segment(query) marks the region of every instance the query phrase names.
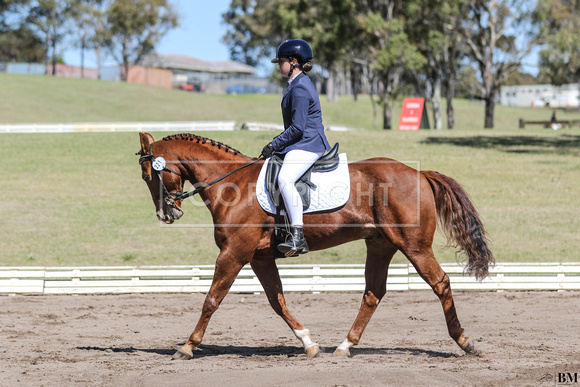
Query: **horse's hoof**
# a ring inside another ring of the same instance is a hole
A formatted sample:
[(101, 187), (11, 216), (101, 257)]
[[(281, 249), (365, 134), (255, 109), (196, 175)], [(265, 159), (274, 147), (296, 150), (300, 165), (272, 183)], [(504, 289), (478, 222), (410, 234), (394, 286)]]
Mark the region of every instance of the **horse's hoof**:
[(333, 356), (338, 357), (350, 357), (350, 351), (347, 349), (336, 349), (333, 354)]
[(320, 353), (320, 349), (318, 345), (316, 344), (306, 349), (306, 354), (308, 358), (313, 358), (317, 357)]
[(189, 360), (193, 358), (193, 354), (192, 351), (187, 348), (181, 347), (175, 353), (172, 357), (173, 360)]
[(467, 353), (472, 353), (475, 349), (475, 347), (473, 341), (469, 337), (465, 337), (462, 343), (459, 343), (460, 347)]

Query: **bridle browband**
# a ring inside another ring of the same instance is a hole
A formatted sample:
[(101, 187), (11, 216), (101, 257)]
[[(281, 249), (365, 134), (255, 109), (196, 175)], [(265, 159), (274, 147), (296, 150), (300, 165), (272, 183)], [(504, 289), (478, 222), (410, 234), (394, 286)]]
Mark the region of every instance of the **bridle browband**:
[[(240, 170), (256, 163), (261, 160), (263, 160), (267, 157), (261, 156), (253, 161), (231, 171), (217, 179), (209, 183), (199, 187), (192, 191), (188, 192), (180, 192), (172, 193), (168, 191), (163, 182), (162, 175), (163, 170), (177, 175), (181, 178), (183, 184), (183, 178), (181, 174), (166, 167), (166, 162), (164, 158), (160, 157), (155, 157), (152, 152), (152, 143), (149, 148), (147, 155), (141, 155), (139, 159), (139, 165), (146, 161), (151, 161), (152, 167), (157, 173), (163, 191), (163, 195), (162, 199), (165, 199), (166, 204), (175, 209), (176, 208), (175, 201), (185, 199), (195, 195), (204, 190), (221, 181), (230, 175)], [(160, 199), (159, 195), (153, 199)]]

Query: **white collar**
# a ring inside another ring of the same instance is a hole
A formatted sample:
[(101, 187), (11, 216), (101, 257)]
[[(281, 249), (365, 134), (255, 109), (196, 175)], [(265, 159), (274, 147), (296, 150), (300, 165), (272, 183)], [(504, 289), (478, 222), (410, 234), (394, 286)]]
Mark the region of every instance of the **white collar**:
[(288, 79), (288, 84), (290, 85), (300, 73), (298, 74), (297, 74)]

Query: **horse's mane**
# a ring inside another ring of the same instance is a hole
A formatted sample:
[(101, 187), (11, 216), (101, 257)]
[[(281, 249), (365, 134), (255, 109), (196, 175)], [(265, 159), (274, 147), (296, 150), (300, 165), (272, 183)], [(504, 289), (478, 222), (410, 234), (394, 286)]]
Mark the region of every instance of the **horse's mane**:
[(241, 152), (227, 145), (217, 141), (191, 133), (182, 133), (180, 134), (176, 134), (165, 137), (163, 141), (177, 140), (194, 141), (198, 143), (205, 144), (208, 142), (213, 146), (217, 146), (218, 149), (221, 149), (223, 147), (226, 153), (230, 151), (234, 153), (234, 155), (239, 155), (237, 154), (243, 155)]

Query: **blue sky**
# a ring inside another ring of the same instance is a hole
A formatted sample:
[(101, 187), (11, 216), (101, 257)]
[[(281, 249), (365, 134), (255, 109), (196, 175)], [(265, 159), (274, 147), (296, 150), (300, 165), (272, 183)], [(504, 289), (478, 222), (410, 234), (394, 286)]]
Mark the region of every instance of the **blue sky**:
[[(221, 16), (229, 7), (231, 0), (170, 0), (179, 14), (179, 27), (168, 32), (157, 47), (156, 51), (160, 53), (188, 55), (203, 60), (214, 61), (229, 60), (229, 49), (221, 42), (225, 31)], [(73, 49), (69, 49), (63, 54), (67, 64), (80, 65), (80, 51)], [(96, 60), (93, 53), (85, 52), (85, 67), (96, 67)]]
[(157, 48), (157, 52), (168, 54), (182, 54), (192, 56), (204, 60), (213, 61), (229, 59), (229, 52), (226, 46), (222, 42), (222, 38), (225, 32), (225, 27), (222, 22), (221, 14), (228, 10), (231, 0), (170, 0), (178, 12), (180, 26), (168, 33)]

